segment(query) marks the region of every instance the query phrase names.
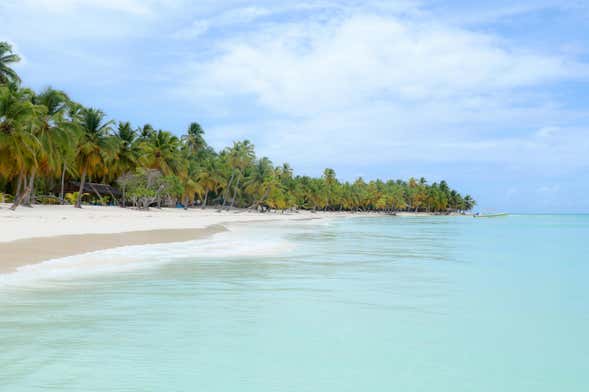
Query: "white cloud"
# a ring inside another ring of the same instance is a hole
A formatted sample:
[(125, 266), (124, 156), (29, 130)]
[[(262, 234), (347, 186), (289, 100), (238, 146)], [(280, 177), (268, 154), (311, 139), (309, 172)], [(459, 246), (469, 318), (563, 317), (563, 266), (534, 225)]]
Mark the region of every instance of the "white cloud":
[(186, 27), (179, 30), (172, 34), (172, 37), (178, 39), (194, 39), (204, 34), (209, 30), (210, 26), (210, 22), (206, 20), (196, 20)]
[(555, 135), (560, 131), (561, 131), (560, 127), (554, 126), (546, 126), (541, 128), (537, 131), (536, 135), (541, 138), (547, 138)]
[(250, 7), (237, 8), (224, 11), (212, 17), (206, 18), (196, 19), (188, 26), (180, 29), (173, 33), (172, 38), (189, 40), (198, 38), (212, 29), (226, 28), (230, 26), (242, 25), (250, 23), (261, 17), (266, 16), (276, 12), (264, 7), (248, 6)]
[[(249, 128), (256, 136), (257, 144), (262, 154), (285, 157), (296, 165), (337, 165), (352, 159), (357, 165), (385, 165), (403, 161), (440, 162), (503, 162), (507, 164), (544, 166), (551, 164), (564, 169), (588, 163), (586, 159), (578, 159), (583, 151), (589, 151), (587, 143), (574, 142), (585, 130), (568, 126), (550, 127), (574, 116), (552, 100), (549, 95), (535, 93), (534, 89), (562, 81), (587, 78), (587, 66), (563, 55), (531, 52), (490, 34), (482, 34), (417, 15), (407, 18), (353, 11), (300, 19), (286, 24), (261, 24), (247, 32), (220, 42), (215, 48), (215, 55), (203, 61), (184, 64), (180, 71), (185, 77), (175, 91), (193, 102), (201, 110), (209, 105), (220, 111), (228, 101), (235, 107), (236, 100), (260, 116), (250, 125), (235, 121), (213, 132), (224, 136), (218, 142), (226, 143), (239, 136), (230, 129)], [(309, 141), (301, 148), (301, 141)]]
[(148, 1), (132, 0), (22, 0), (20, 4), (33, 9), (42, 9), (47, 12), (54, 13), (70, 13), (79, 11), (83, 9), (102, 9), (138, 15), (146, 15), (151, 14), (152, 10)]
[(154, 21), (158, 16), (155, 10), (161, 10), (164, 0), (10, 0), (0, 3), (0, 35), (9, 36), (14, 40), (24, 45), (28, 43), (52, 52), (63, 48), (70, 48), (77, 46), (73, 50), (81, 50), (90, 47), (98, 41), (105, 42), (111, 39), (122, 41), (144, 33), (150, 22)]
[(208, 62), (192, 64), (189, 68), (196, 77), (190, 81), (191, 87), (206, 91), (251, 95), (267, 108), (292, 115), (299, 115), (370, 104), (374, 100), (417, 103), (437, 100), (472, 99), (481, 96), (568, 78), (588, 73), (585, 68), (565, 58), (531, 53), (501, 45), (494, 37), (425, 21), (420, 23), (371, 15), (358, 15), (348, 18), (331, 20), (326, 23), (309, 21), (284, 25), (273, 25), (223, 43), (220, 48), (222, 54)]

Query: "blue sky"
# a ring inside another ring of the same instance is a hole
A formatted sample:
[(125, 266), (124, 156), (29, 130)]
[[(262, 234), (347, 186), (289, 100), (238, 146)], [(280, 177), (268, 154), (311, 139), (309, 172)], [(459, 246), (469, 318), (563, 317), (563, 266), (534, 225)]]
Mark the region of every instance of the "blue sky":
[(0, 40), (9, 40), (25, 60), (16, 68), (28, 86), (39, 89), (49, 85), (66, 90), (77, 101), (103, 109), (110, 117), (181, 133), (192, 120), (202, 123), (210, 143), (217, 149), (243, 137), (253, 141), (259, 154), (268, 156), (277, 164), (288, 160), (300, 174), (319, 175), (324, 167), (333, 167), (342, 179), (426, 177), (432, 181), (445, 179), (462, 192), (473, 194), (482, 209), (530, 212), (589, 212), (589, 9), (585, 1), (494, 1), (492, 6), (468, 1), (292, 1), (74, 0), (3, 0), (0, 4)]

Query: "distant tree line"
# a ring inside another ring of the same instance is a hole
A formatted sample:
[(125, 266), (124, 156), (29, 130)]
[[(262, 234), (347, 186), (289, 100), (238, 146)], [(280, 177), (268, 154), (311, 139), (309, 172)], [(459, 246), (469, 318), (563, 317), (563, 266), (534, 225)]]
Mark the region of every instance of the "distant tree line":
[[(142, 209), (154, 205), (181, 203), (185, 206), (198, 205), (202, 207), (213, 205), (223, 208), (244, 207), (259, 209), (292, 209), (363, 211), (426, 211), (430, 212), (463, 211), (472, 209), (476, 202), (469, 195), (463, 196), (444, 181), (430, 184), (424, 179), (364, 181), (361, 177), (353, 182), (340, 182), (333, 169), (325, 169), (321, 177), (295, 176), (289, 164), (275, 165), (266, 157), (257, 157), (252, 143), (247, 140), (234, 142), (232, 146), (217, 152), (206, 143), (202, 127), (196, 122), (190, 124), (181, 137), (147, 124), (135, 128), (128, 122), (109, 121), (102, 111), (75, 103), (64, 91), (48, 88), (38, 93), (21, 86), (20, 78), (10, 66), (20, 60), (8, 43), (0, 42), (0, 197), (13, 203), (12, 208), (37, 202), (70, 202), (80, 208), (84, 199), (105, 202), (101, 195), (84, 195), (85, 185), (89, 182), (114, 185), (123, 193), (116, 201), (121, 206), (133, 205)], [(80, 183), (78, 192), (65, 194), (65, 186), (73, 182)]]

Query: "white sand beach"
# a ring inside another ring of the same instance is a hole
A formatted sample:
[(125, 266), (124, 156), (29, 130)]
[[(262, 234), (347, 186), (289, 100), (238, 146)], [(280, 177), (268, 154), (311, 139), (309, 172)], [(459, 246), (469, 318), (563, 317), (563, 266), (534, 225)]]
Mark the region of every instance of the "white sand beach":
[(12, 272), (21, 266), (51, 259), (122, 246), (177, 242), (187, 241), (205, 237), (224, 230), (223, 224), (284, 220), (289, 221), (316, 219), (323, 219), (333, 217), (334, 213), (314, 213), (303, 211), (295, 213), (261, 213), (236, 210), (219, 212), (215, 209), (151, 209), (147, 211), (114, 207), (86, 206), (82, 209), (76, 209), (71, 206), (49, 206), (39, 205), (32, 208), (21, 208), (11, 212), (4, 203), (0, 208), (0, 273)]
[[(286, 213), (261, 213), (240, 209), (219, 212), (216, 208), (202, 209), (179, 209), (169, 208), (142, 210), (127, 208), (96, 206), (85, 206), (81, 209), (59, 205), (37, 205), (32, 208), (21, 207), (14, 211), (9, 210), (9, 204), (0, 204), (0, 273), (10, 273), (22, 266), (47, 260), (124, 246), (163, 243), (181, 242), (204, 238), (224, 230), (226, 224), (271, 221), (297, 221), (313, 219), (328, 219), (345, 216), (377, 216), (383, 214), (375, 213), (328, 212), (301, 211)], [(414, 216), (431, 216), (431, 214), (403, 212), (397, 215), (401, 217)]]

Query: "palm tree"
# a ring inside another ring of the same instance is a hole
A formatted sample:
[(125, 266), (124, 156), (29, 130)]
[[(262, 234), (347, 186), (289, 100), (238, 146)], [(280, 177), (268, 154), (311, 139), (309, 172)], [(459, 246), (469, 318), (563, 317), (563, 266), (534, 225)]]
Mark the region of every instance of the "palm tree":
[(195, 155), (206, 147), (206, 143), (203, 136), (204, 135), (204, 131), (201, 126), (196, 122), (192, 122), (189, 126), (187, 130), (187, 134), (182, 137), (182, 139), (186, 148), (190, 154)]
[(166, 131), (159, 130), (154, 133), (146, 140), (141, 143), (143, 158), (143, 162), (148, 168), (160, 170), (165, 175), (173, 174), (179, 168), (179, 153), (180, 141), (177, 137)]
[(155, 133), (155, 131), (151, 124), (145, 124), (144, 126), (137, 129), (138, 139), (144, 141), (149, 140)]
[(132, 178), (132, 172), (136, 169), (141, 152), (136, 130), (132, 129), (130, 122), (119, 122), (117, 131), (113, 134), (115, 150), (114, 157), (110, 163), (109, 178), (116, 178), (117, 183), (122, 186), (122, 203), (120, 204), (123, 208), (126, 207), (126, 189), (128, 181)]
[(218, 191), (220, 185), (223, 180), (222, 176), (214, 158), (210, 158), (205, 161), (203, 166), (201, 168), (197, 177), (197, 181), (200, 185), (203, 191), (204, 197), (202, 209), (206, 208), (209, 193), (214, 191)]
[(117, 177), (122, 174), (133, 170), (136, 166), (141, 153), (136, 131), (132, 129), (130, 122), (119, 122), (118, 127), (114, 135), (116, 149), (114, 158), (110, 170), (113, 177)]
[(325, 208), (329, 207), (330, 202), (332, 201), (331, 198), (332, 194), (337, 183), (336, 175), (335, 170), (330, 168), (326, 168), (323, 173), (323, 179), (325, 183), (326, 200), (326, 204)]
[(5, 84), (12, 83), (19, 84), (21, 81), (19, 77), (15, 71), (9, 66), (20, 61), (20, 57), (16, 54), (13, 53), (12, 47), (9, 43), (5, 42), (0, 42), (0, 85)]
[(291, 180), (293, 176), (293, 170), (289, 163), (284, 162), (281, 166), (276, 169), (277, 174), (281, 179), (282, 180)]
[(107, 170), (105, 164), (114, 151), (114, 147), (113, 140), (110, 136), (111, 128), (113, 121), (105, 121), (105, 115), (102, 111), (93, 108), (83, 109), (81, 120), (79, 124), (81, 134), (76, 149), (75, 162), (81, 177), (80, 182), (80, 187), (75, 206), (77, 208), (81, 208), (81, 200), (87, 175), (103, 174)]
[(205, 191), (202, 185), (198, 180), (198, 176), (201, 168), (195, 160), (182, 159), (180, 167), (178, 171), (178, 177), (181, 183), (183, 189), (182, 196), (182, 203), (187, 210), (188, 203), (192, 203), (196, 194), (201, 198)]
[(263, 157), (257, 161), (253, 168), (251, 175), (247, 179), (245, 183), (245, 190), (254, 197), (254, 201), (250, 208), (257, 207), (267, 198), (274, 189), (280, 185), (280, 183), (277, 177), (272, 163), (269, 158)]
[[(243, 174), (243, 170), (255, 159), (254, 146), (248, 139), (241, 142), (234, 142), (233, 146), (227, 150), (227, 162), (232, 171), (231, 177), (225, 191), (230, 191), (231, 184), (235, 178), (237, 183), (235, 183), (233, 197), (231, 201), (230, 209), (233, 208), (239, 185), (239, 183)], [(224, 197), (223, 206), (224, 208), (226, 201), (226, 197)]]
[(6, 86), (0, 86), (0, 174), (9, 179), (18, 176), (14, 203), (11, 207), (14, 211), (31, 190), (26, 180), (27, 176), (37, 165), (37, 154), (41, 146), (33, 131), (38, 124), (40, 108), (32, 103), (32, 91), (18, 88), (14, 83)]
[(40, 144), (40, 148), (37, 151), (37, 167), (33, 168), (29, 178), (29, 187), (31, 190), (25, 201), (26, 206), (31, 204), (30, 195), (34, 194), (33, 189), (37, 172), (41, 172), (44, 176), (58, 175), (66, 161), (67, 154), (65, 152), (72, 149), (75, 141), (74, 139), (71, 124), (65, 120), (65, 115), (68, 108), (69, 99), (65, 93), (51, 88), (47, 88), (39, 94), (32, 97), (32, 101), (42, 109), (39, 112), (39, 124), (33, 131)]
[(466, 195), (463, 200), (464, 202), (464, 209), (467, 211), (469, 211), (473, 209), (476, 204), (476, 202), (470, 195)]

